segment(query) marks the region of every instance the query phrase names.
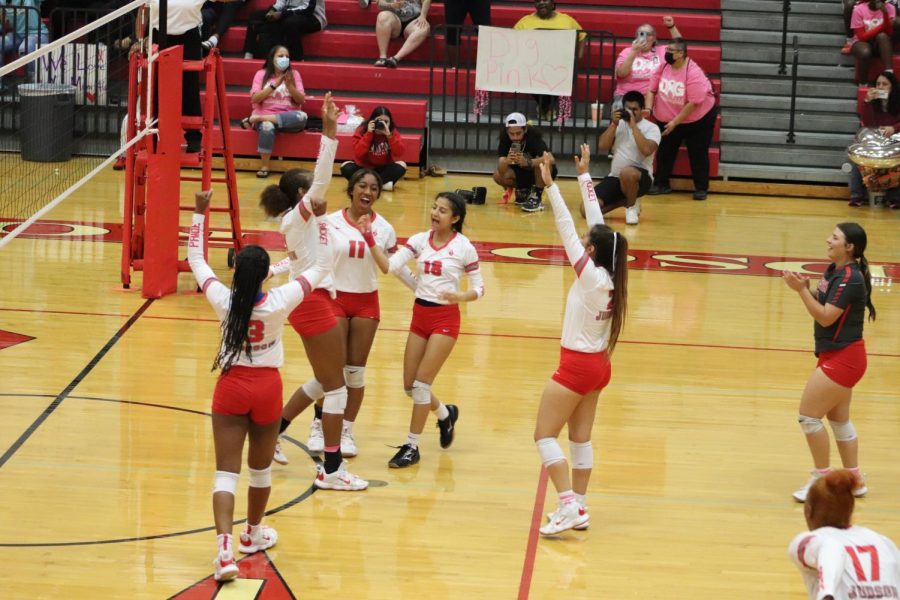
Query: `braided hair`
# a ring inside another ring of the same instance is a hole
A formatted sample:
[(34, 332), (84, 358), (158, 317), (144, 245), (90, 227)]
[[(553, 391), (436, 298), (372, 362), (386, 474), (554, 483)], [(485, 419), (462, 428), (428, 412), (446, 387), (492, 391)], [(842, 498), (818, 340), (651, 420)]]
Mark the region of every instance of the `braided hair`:
[(871, 275), (867, 260), (863, 254), (867, 246), (867, 236), (865, 231), (859, 224), (848, 222), (838, 224), (837, 228), (841, 230), (844, 234), (846, 243), (853, 245), (853, 258), (857, 261), (860, 271), (864, 277), (866, 289), (866, 305), (869, 311), (869, 320), (873, 322), (876, 318), (876, 311), (871, 299), (872, 292)]
[(251, 345), (248, 336), (252, 311), (263, 282), (268, 274), (270, 262), (269, 255), (261, 246), (250, 245), (243, 248), (236, 256), (234, 277), (232, 282), (230, 307), (221, 327), (222, 331), (221, 348), (213, 364), (212, 371), (221, 368), (223, 372), (227, 372), (244, 351), (252, 362)]

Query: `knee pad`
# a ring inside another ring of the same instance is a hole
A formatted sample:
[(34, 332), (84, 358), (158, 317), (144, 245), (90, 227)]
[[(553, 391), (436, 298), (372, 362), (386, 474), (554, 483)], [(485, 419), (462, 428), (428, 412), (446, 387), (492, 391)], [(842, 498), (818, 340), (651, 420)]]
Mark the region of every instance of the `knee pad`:
[(357, 389), (365, 387), (365, 367), (346, 365), (343, 370), (346, 386), (349, 388)]
[(570, 447), (571, 465), (573, 469), (591, 469), (593, 464), (593, 453), (591, 441), (583, 442), (576, 442), (570, 441)]
[(302, 385), (301, 390), (311, 399), (316, 402), (317, 402), (323, 398), (325, 393), (323, 388), (320, 382), (314, 378), (313, 378)]
[(837, 441), (848, 442), (857, 438), (857, 434), (852, 422), (848, 420), (845, 422), (838, 422), (830, 421), (830, 425)]
[(565, 456), (556, 438), (543, 438), (535, 442), (544, 467), (548, 467), (554, 464), (565, 461)]
[(414, 381), (411, 394), (414, 404), (421, 405), (431, 405), (431, 392), (430, 385), (417, 380)]
[(216, 471), (213, 493), (223, 492), (228, 493), (234, 496), (236, 494), (237, 486), (239, 478), (239, 474), (225, 471)]
[(324, 393), (324, 401), (322, 407), (323, 413), (343, 415), (347, 401), (347, 388), (343, 385), (341, 388)]
[(271, 487), (271, 465), (265, 469), (259, 470), (249, 468), (249, 486), (255, 488), (264, 488)]
[(804, 415), (799, 415), (798, 420), (804, 433), (808, 435), (813, 434), (823, 429), (824, 427), (822, 420), (817, 418), (811, 417)]

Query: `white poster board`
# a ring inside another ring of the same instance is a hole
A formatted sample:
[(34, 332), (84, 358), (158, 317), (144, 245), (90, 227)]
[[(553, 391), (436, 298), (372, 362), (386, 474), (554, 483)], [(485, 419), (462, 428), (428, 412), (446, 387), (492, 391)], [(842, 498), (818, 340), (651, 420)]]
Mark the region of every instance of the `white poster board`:
[(485, 26), (479, 26), (476, 71), (476, 89), (490, 91), (544, 94), (558, 96), (572, 96), (574, 62), (577, 32), (573, 30), (517, 30)]
[(73, 85), (76, 89), (75, 102), (79, 105), (107, 105), (108, 79), (108, 47), (104, 44), (71, 43), (56, 49), (38, 59), (38, 83), (61, 83)]

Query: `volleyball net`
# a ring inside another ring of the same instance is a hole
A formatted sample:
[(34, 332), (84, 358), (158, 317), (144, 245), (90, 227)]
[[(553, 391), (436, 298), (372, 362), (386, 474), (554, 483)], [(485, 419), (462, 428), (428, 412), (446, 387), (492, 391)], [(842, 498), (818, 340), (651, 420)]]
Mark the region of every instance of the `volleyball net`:
[(149, 25), (148, 0), (135, 0), (116, 10), (72, 8), (57, 9), (42, 17), (36, 8), (0, 6), (0, 23), (8, 32), (0, 49), (0, 221), (0, 249), (58, 205), (98, 173), (114, 164), (126, 149), (154, 130), (151, 117), (139, 121), (148, 123), (131, 139), (126, 139), (129, 87), (129, 55), (134, 52), (146, 53), (153, 43)]

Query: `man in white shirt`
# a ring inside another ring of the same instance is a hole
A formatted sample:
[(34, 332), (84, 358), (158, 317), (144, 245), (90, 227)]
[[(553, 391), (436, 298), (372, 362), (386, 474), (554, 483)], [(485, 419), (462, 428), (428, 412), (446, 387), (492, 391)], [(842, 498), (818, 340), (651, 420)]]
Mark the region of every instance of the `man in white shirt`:
[(604, 153), (612, 149), (613, 157), (610, 173), (596, 188), (596, 194), (602, 205), (602, 211), (606, 213), (621, 206), (625, 207), (627, 224), (634, 225), (639, 223), (640, 205), (639, 198), (647, 193), (652, 184), (653, 160), (661, 139), (659, 127), (643, 118), (644, 98), (640, 92), (630, 91), (623, 96), (623, 108), (614, 112), (611, 124), (600, 137), (598, 142), (599, 150)]

